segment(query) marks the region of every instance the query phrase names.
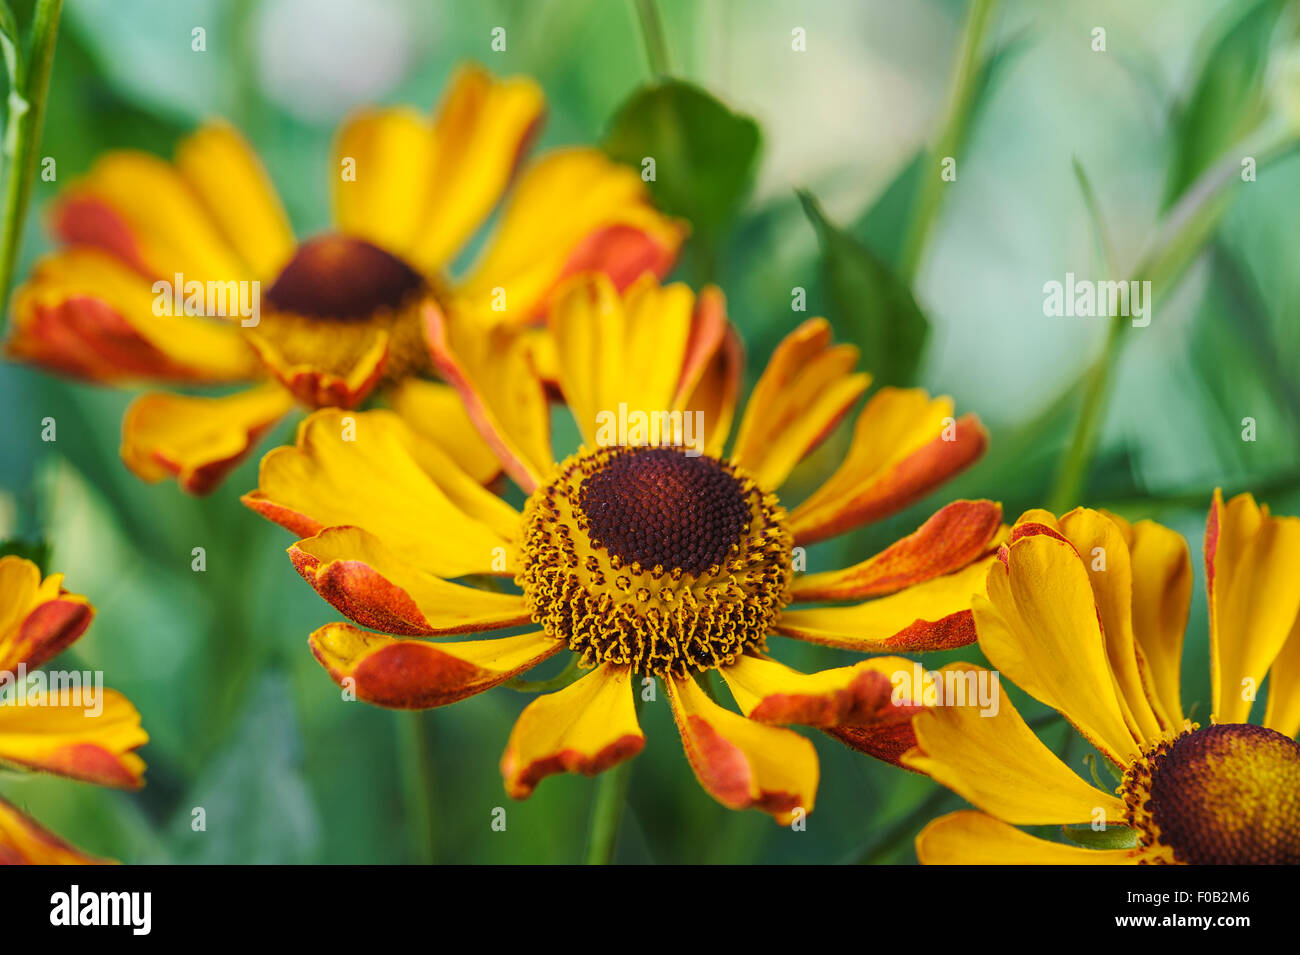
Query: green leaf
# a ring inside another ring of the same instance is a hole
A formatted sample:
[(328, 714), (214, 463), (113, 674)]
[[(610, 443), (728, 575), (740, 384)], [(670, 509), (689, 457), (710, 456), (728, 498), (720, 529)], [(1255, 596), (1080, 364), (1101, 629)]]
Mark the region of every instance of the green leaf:
[(1062, 831), (1066, 838), (1073, 843), (1093, 849), (1124, 849), (1137, 847), (1137, 837), (1134, 830), (1123, 826), (1110, 826), (1100, 831), (1094, 830), (1089, 826), (1063, 826)]
[(830, 300), (831, 319), (842, 336), (862, 347), (865, 366), (872, 371), (877, 384), (910, 385), (915, 379), (921, 355), (929, 335), (929, 323), (909, 289), (883, 261), (864, 244), (830, 222), (811, 193), (800, 191), (799, 196), (806, 214), (816, 230), (821, 248), (821, 264)]
[(8, 3), (0, 0), (0, 50), (3, 54), (8, 82), (6, 129), (4, 141), (4, 150), (7, 158), (14, 155), (18, 122), (31, 106), (26, 98), (22, 44), (16, 22)]
[(50, 547), (47, 541), (43, 540), (27, 541), (17, 538), (13, 538), (0, 542), (0, 557), (14, 555), (30, 561), (36, 564), (44, 576), (48, 573)]
[(1167, 208), (1234, 143), (1256, 128), (1265, 115), (1267, 105), (1264, 88), (1273, 34), (1286, 0), (1258, 0), (1227, 28), (1207, 52), (1186, 107), (1174, 120), (1174, 150), (1162, 206)]
[(665, 80), (638, 89), (615, 113), (603, 145), (608, 155), (643, 171), (646, 158), (654, 160), (654, 179), (648, 184), (659, 207), (667, 213), (687, 218), (694, 230), (711, 240), (721, 234), (740, 206), (752, 183), (762, 138), (756, 121), (735, 113), (704, 90), (679, 80)]

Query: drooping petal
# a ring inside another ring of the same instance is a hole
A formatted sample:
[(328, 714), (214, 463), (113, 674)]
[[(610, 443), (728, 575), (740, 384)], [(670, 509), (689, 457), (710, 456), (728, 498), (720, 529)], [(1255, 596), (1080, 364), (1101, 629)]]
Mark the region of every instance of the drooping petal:
[(830, 324), (823, 318), (813, 318), (803, 323), (779, 344), (753, 391), (742, 417), (731, 460), (749, 470), (763, 487), (775, 491), (803, 457), (818, 445), (833, 429), (870, 384), (871, 375), (854, 371), (858, 360), (858, 349), (850, 345), (832, 346)]
[(333, 623), (314, 631), (309, 641), (313, 653), (335, 682), (366, 702), (394, 709), (424, 709), (456, 702), (500, 684), (559, 652), (566, 644), (539, 631), (518, 636), (449, 643), (394, 638), (361, 630), (344, 623)]
[(274, 336), (258, 331), (249, 331), (247, 340), (265, 366), (286, 390), (302, 403), (312, 408), (335, 407), (349, 409), (357, 407), (370, 395), (382, 379), (390, 356), (391, 336), (387, 330), (358, 323), (356, 327), (343, 331), (347, 338), (357, 338), (355, 347), (348, 349), (346, 366), (337, 369), (328, 367), (328, 362), (300, 361), (282, 351)]
[[(1021, 825), (1090, 823), (1104, 819), (1108, 825), (1123, 824), (1125, 805), (1111, 793), (1104, 792), (1083, 781), (1038, 739), (1006, 696), (1000, 693), (993, 706), (947, 705), (928, 707), (913, 720), (918, 748), (903, 756), (903, 764), (931, 776), (978, 807), (1006, 821)], [(968, 674), (980, 674), (983, 668), (956, 662), (943, 667), (940, 673), (966, 678)]]
[(481, 436), (468, 414), (455, 389), (448, 385), (423, 379), (408, 377), (384, 393), (388, 403), (414, 431), (440, 447), (455, 459), (464, 471), (481, 484), (488, 484), (501, 473), (501, 462)]
[(1173, 722), (1161, 712), (1158, 716), (1159, 700), (1150, 681), (1143, 679), (1143, 672), (1149, 669), (1135, 638), (1133, 626), (1134, 575), (1128, 545), (1121, 527), (1107, 515), (1091, 509), (1078, 508), (1060, 518), (1060, 529), (1081, 557), (1092, 587), (1111, 671), (1115, 677), (1121, 709), (1134, 737), (1152, 744), (1160, 739), (1163, 731), (1175, 728)]
[(1143, 860), (1140, 850), (1097, 850), (1039, 839), (983, 813), (966, 810), (942, 816), (928, 824), (916, 838), (917, 857), (924, 865), (1121, 865), (1138, 864)]
[(812, 812), (819, 772), (816, 754), (811, 743), (794, 732), (750, 720), (713, 703), (690, 676), (682, 679), (666, 679), (672, 709), (688, 760), (702, 786), (717, 800), (731, 809), (757, 808), (772, 815), (780, 824), (788, 824), (799, 810)]
[(858, 416), (850, 449), (844, 461), (826, 483), (790, 513), (790, 526), (798, 543), (811, 543), (882, 518), (915, 502), (976, 461), (987, 445), (987, 434), (973, 414), (954, 419), (952, 401), (945, 397), (931, 399), (923, 390), (885, 387), (872, 396)]
[(776, 633), (819, 644), (864, 652), (916, 652), (954, 648), (975, 642), (976, 634), (971, 610), (975, 596), (983, 592), (988, 569), (996, 557), (986, 557), (956, 572), (928, 580), (887, 596), (844, 607), (816, 607), (782, 611), (772, 626)]
[(1282, 650), (1300, 610), (1300, 518), (1270, 516), (1267, 507), (1259, 507), (1249, 493), (1236, 496), (1225, 505), (1217, 488), (1208, 520), (1205, 544), (1206, 574), (1210, 616), (1212, 715), (1220, 723), (1245, 723), (1249, 718), (1253, 701), (1272, 662)]
[(521, 331), (503, 326), (485, 328), (470, 321), (450, 322), (436, 306), (425, 310), (426, 339), (437, 371), (456, 389), (473, 424), (500, 461), (504, 471), (527, 493), (531, 493), (553, 466), (550, 438), (550, 414), (545, 388), (532, 360), (532, 339)]
[(185, 314), (177, 308), (170, 287), (156, 295), (149, 280), (108, 254), (94, 248), (70, 248), (40, 259), (25, 283), (14, 293), (13, 327), (5, 347), (9, 355), (61, 373), (101, 383), (144, 381), (215, 382), (243, 380), (258, 374), (258, 362), (233, 322)]
[(1066, 716), (1092, 744), (1117, 765), (1124, 766), (1142, 748), (1124, 719), (1117, 683), (1111, 671), (1094, 595), (1084, 563), (1069, 542), (1047, 533), (1032, 533), (1013, 541), (1006, 550), (1006, 563), (995, 559), (987, 576), (988, 597), (974, 599), (974, 617), (981, 649), (998, 670), (1024, 690)]
[(388, 548), (433, 575), (450, 578), (472, 573), (514, 573), (504, 562), (514, 553), (510, 542), (519, 529), (519, 516), (511, 507), (460, 470), (442, 451), (412, 432), (393, 412), (383, 411), (347, 413), (327, 408), (312, 415), (300, 426), (296, 446), (275, 448), (262, 459), (257, 490), (243, 497), (244, 504), (303, 537), (315, 536), (328, 526), (355, 526), (370, 532)]
[(0, 799), (0, 865), (92, 865), (107, 864), (107, 860), (102, 860), (81, 851), (44, 828), (7, 801)]
[(42, 579), (37, 564), (14, 555), (0, 556), (0, 672), (14, 672), (21, 662), (31, 670), (51, 659), (78, 639), (93, 619), (94, 609), (84, 597), (63, 591), (61, 573)]
[(432, 130), (433, 149), (425, 191), (407, 191), (403, 197), (408, 202), (425, 195), (409, 252), (411, 261), (429, 272), (444, 266), (487, 218), (509, 184), (544, 118), (545, 104), (541, 88), (528, 77), (519, 76), (496, 79), (480, 67), (470, 65), (457, 71), (439, 108)]
[(294, 237), (286, 215), (260, 161), (241, 135), (226, 122), (213, 122), (207, 124), (181, 142), (176, 150), (176, 167), (197, 196), (217, 228), (254, 273), (264, 280), (273, 278), (293, 254)]
[(640, 753), (646, 741), (638, 723), (629, 668), (607, 663), (561, 690), (537, 698), (525, 708), (515, 724), (501, 762), (506, 791), (514, 799), (528, 798), (543, 777), (564, 772), (593, 776)]
[(0, 707), (0, 761), (107, 786), (136, 789), (143, 784), (144, 761), (133, 751), (148, 742), (148, 734), (140, 727), (140, 716), (131, 703), (118, 692), (108, 689), (48, 688), (39, 702), (26, 695), (26, 705), (13, 703)]
[(615, 163), (595, 149), (575, 148), (552, 151), (526, 169), (505, 208), (500, 225), (479, 260), (455, 290), (459, 310), (516, 324), (542, 317), (552, 292), (566, 277), (592, 271), (607, 275), (618, 289), (624, 289), (648, 271), (660, 277), (670, 270), (685, 232), (683, 225), (661, 215), (650, 204), (648, 190), (635, 170)]
[(354, 527), (333, 527), (293, 545), (288, 551), (297, 570), (328, 602), (355, 622), (387, 633), (417, 636), (485, 631), (526, 623), (530, 617), (522, 596), (488, 591), (447, 581), (407, 562), (368, 532)]
[(744, 656), (735, 664), (720, 670), (738, 704), (750, 719), (777, 725), (801, 724), (821, 728), (853, 748), (898, 765), (901, 754), (916, 744), (910, 721), (922, 704), (895, 681), (898, 673), (910, 672), (914, 663), (902, 657), (878, 657), (850, 666), (805, 674), (768, 659)]
[(293, 408), (293, 396), (277, 384), (269, 383), (222, 397), (191, 396), (159, 392), (142, 395), (134, 400), (123, 418), (121, 456), (129, 468), (142, 479), (153, 482), (174, 476), (182, 488), (192, 494), (205, 494), (216, 488), (228, 473), (244, 459), (271, 428)]
[(789, 588), (792, 602), (812, 600), (841, 600), (883, 596), (940, 576), (956, 572), (986, 552), (1001, 525), (1001, 505), (987, 500), (960, 500), (948, 504), (933, 515), (916, 531), (868, 559), (846, 569), (798, 576)]

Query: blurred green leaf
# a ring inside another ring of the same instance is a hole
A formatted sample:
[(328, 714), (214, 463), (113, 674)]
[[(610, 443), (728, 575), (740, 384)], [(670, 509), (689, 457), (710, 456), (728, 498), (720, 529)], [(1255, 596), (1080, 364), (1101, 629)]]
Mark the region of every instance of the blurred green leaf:
[(756, 167), (761, 138), (756, 121), (735, 113), (701, 88), (681, 81), (667, 80), (640, 88), (616, 111), (603, 144), (607, 154), (640, 170), (646, 157), (654, 159), (655, 177), (648, 184), (661, 210), (688, 219), (692, 228), (710, 240), (724, 229), (739, 208), (750, 187)]
[(1279, 16), (1286, 5), (1286, 0), (1258, 0), (1243, 11), (1207, 51), (1186, 107), (1175, 117), (1173, 154), (1162, 205), (1166, 209), (1232, 144), (1255, 128), (1264, 116), (1267, 106), (1263, 87), (1269, 64), (1269, 49)]
[(22, 74), (23, 69), (22, 46), (15, 19), (8, 3), (4, 0), (0, 0), (0, 49), (3, 53), (11, 98), (16, 93), (20, 98), (23, 85)]
[(821, 264), (830, 300), (831, 317), (841, 335), (859, 345), (863, 351), (865, 365), (873, 372), (876, 384), (907, 385), (915, 380), (921, 355), (929, 335), (930, 325), (908, 288), (882, 260), (864, 244), (829, 222), (811, 193), (800, 191), (799, 196), (806, 214), (816, 230), (821, 248)]
[(48, 574), (50, 547), (48, 542), (44, 540), (27, 541), (20, 539), (14, 538), (0, 542), (0, 557), (13, 555), (26, 559), (36, 564), (43, 575)]

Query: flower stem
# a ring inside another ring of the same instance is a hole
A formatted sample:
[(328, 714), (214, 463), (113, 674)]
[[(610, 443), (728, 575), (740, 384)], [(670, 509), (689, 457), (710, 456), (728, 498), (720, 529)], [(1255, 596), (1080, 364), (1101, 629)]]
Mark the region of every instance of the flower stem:
[(411, 842), (414, 853), (414, 861), (420, 864), (432, 864), (435, 857), (435, 846), (433, 812), (433, 765), (428, 728), (424, 710), (397, 713), (397, 738), (402, 786), (407, 818), (411, 828)]
[(625, 806), (631, 767), (631, 761), (627, 760), (604, 772), (599, 778), (590, 820), (586, 859), (587, 865), (607, 865), (612, 863)]
[(899, 269), (900, 277), (909, 284), (914, 281), (923, 251), (944, 196), (944, 189), (934, 160), (956, 155), (965, 137), (975, 99), (976, 81), (980, 75), (979, 55), (983, 40), (996, 0), (973, 0), (964, 28), (960, 54), (952, 81), (947, 108), (940, 134), (929, 154), (920, 189), (902, 248)]
[[(5, 141), (6, 177), (0, 221), (0, 327), (3, 323), (15, 268), (22, 229), (30, 200), (44, 115), (62, 0), (37, 0), (33, 17), (30, 46), (25, 67), (19, 70), (9, 97), (9, 115)], [(15, 109), (15, 105), (25, 104), (26, 109)]]
[(665, 77), (671, 72), (666, 41), (659, 12), (654, 0), (632, 0), (637, 14), (650, 72), (656, 77)]

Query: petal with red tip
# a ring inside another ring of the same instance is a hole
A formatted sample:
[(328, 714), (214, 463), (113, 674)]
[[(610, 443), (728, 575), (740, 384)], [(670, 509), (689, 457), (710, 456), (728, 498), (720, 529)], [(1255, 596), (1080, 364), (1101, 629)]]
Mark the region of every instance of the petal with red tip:
[(560, 691), (538, 697), (523, 710), (513, 729), (500, 765), (508, 795), (518, 799), (527, 798), (544, 777), (563, 772), (593, 776), (640, 753), (646, 740), (638, 724), (629, 668), (605, 664)]
[(106, 860), (97, 858), (81, 851), (47, 830), (5, 800), (0, 799), (0, 865), (88, 865), (111, 864)]
[(381, 706), (398, 709), (425, 709), (455, 702), (496, 686), (559, 652), (566, 644), (541, 632), (509, 637), (451, 643), (433, 643), (416, 640), (402, 640), (362, 630), (337, 622), (314, 631), (309, 642), (314, 655), (338, 685), (355, 692), (358, 699)]
[(148, 741), (148, 734), (140, 727), (140, 716), (131, 703), (116, 690), (48, 690), (41, 696), (25, 696), (23, 705), (13, 702), (0, 707), (0, 761), (107, 786), (136, 789), (143, 784), (144, 761), (133, 752)]

